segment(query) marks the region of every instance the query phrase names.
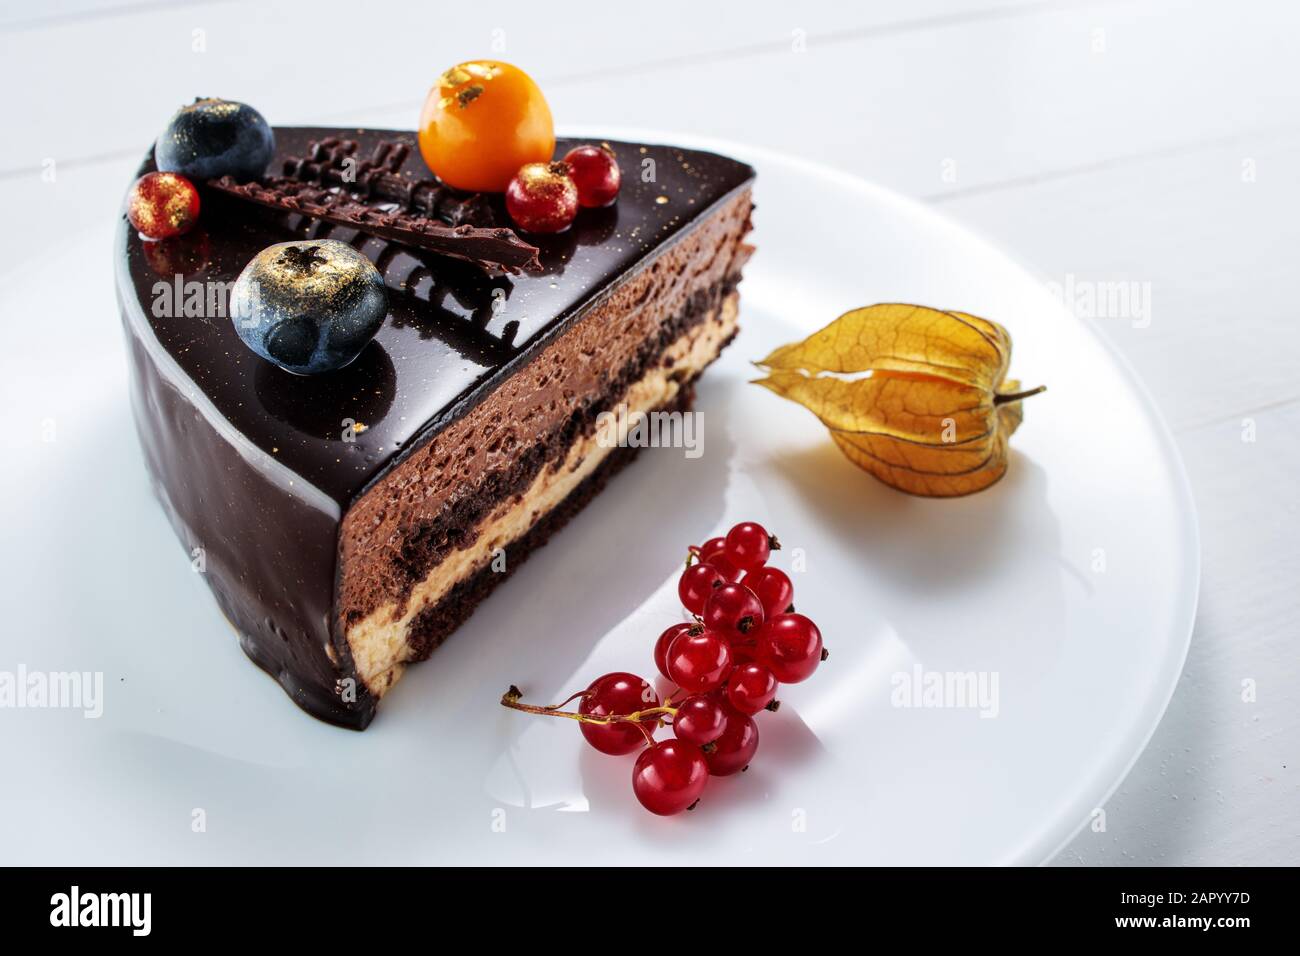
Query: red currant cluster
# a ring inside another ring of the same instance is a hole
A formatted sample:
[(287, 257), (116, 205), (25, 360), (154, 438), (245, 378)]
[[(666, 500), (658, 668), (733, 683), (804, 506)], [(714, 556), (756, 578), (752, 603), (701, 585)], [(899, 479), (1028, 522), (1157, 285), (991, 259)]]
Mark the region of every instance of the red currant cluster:
[(556, 233), (564, 231), (573, 223), (579, 207), (596, 208), (610, 205), (616, 200), (621, 184), (621, 174), (617, 161), (611, 151), (603, 147), (584, 145), (570, 150), (560, 162), (538, 162), (525, 164), (508, 184), (505, 194), (507, 211), (516, 224), (526, 231), (537, 233)]
[[(679, 596), (694, 620), (670, 626), (658, 638), (653, 653), (659, 672), (677, 688), (661, 702), (651, 683), (633, 674), (620, 672), (602, 675), (585, 690), (555, 706), (521, 704), (519, 689), (512, 687), (502, 700), (505, 705), (527, 712), (576, 719), (587, 742), (603, 753), (619, 755), (643, 748), (633, 770), (633, 790), (645, 809), (666, 816), (695, 807), (710, 776), (725, 776), (746, 770), (758, 747), (759, 733), (753, 717), (763, 710), (776, 710), (779, 685), (806, 680), (827, 656), (817, 625), (793, 609), (793, 583), (785, 573), (766, 564), (778, 542), (759, 524), (744, 521), (725, 535), (692, 548), (678, 586)], [(668, 720), (674, 737), (655, 741), (654, 732)], [(579, 701), (576, 713), (562, 710), (575, 699)]]

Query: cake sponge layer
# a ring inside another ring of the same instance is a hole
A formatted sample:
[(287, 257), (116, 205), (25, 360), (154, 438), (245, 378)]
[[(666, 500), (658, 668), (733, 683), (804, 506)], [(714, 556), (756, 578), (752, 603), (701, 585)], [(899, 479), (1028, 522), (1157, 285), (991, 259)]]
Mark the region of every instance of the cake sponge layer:
[(454, 612), (446, 600), (457, 586), (476, 577), (490, 585), (492, 573), (502, 577), (523, 555), (509, 552), (509, 546), (523, 538), (531, 528), (567, 501), (571, 495), (600, 469), (614, 452), (626, 445), (627, 429), (638, 413), (690, 406), (679, 399), (736, 333), (739, 296), (733, 291), (660, 354), (643, 375), (601, 409), (624, 413), (598, 417), (595, 428), (577, 437), (541, 470), (523, 492), (509, 497), (466, 533), (469, 543), (455, 550), (411, 587), (401, 600), (382, 605), (346, 629), (345, 637), (358, 675), (373, 695), (382, 696), (400, 676), (404, 664), (426, 657), (451, 628), (473, 608), (457, 599)]
[(347, 634), (382, 609), (381, 620), (405, 617), (410, 596), (431, 570), (476, 542), (477, 530), (495, 509), (525, 492), (542, 470), (580, 437), (593, 433), (597, 418), (656, 363), (666, 361), (666, 351), (715, 312), (736, 283), (750, 250), (743, 240), (750, 227), (751, 197), (747, 189), (732, 197), (698, 227), (627, 276), (533, 358), (474, 406), (418, 447), (361, 496), (344, 517), (339, 546), (338, 633)]

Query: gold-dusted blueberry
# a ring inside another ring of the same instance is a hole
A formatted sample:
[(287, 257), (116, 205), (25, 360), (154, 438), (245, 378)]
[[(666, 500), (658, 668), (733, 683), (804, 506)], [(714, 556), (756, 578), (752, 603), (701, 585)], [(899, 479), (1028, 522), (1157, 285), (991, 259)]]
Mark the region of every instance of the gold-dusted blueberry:
[(175, 113), (155, 144), (155, 163), (159, 170), (178, 172), (197, 180), (201, 180), (229, 175), (242, 182), (258, 178), (264, 173), (274, 154), (275, 140), (271, 127), (257, 110), (243, 103), (206, 97), (183, 107)]
[(370, 260), (347, 244), (336, 240), (301, 240), (270, 245), (251, 260), (236, 281), (232, 295), (232, 320), (242, 341), (256, 354), (295, 374), (310, 375), (341, 368), (353, 361), (381, 327), (387, 312), (387, 294), (382, 277)]

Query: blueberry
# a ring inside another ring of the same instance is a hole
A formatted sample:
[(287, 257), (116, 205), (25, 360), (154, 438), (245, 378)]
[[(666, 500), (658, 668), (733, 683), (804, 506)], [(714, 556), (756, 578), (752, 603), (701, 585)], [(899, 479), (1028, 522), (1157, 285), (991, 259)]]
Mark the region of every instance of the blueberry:
[(199, 99), (177, 111), (155, 144), (155, 164), (160, 171), (180, 172), (195, 181), (229, 175), (242, 182), (261, 177), (272, 158), (275, 146), (273, 131), (261, 114), (251, 107), (241, 103), (218, 99)]
[(341, 368), (354, 360), (378, 331), (387, 313), (387, 292), (381, 275), (371, 261), (348, 244), (335, 240), (303, 240), (273, 244), (256, 255), (238, 276), (231, 294), (231, 317), (239, 337), (256, 354), (295, 374), (310, 375)]

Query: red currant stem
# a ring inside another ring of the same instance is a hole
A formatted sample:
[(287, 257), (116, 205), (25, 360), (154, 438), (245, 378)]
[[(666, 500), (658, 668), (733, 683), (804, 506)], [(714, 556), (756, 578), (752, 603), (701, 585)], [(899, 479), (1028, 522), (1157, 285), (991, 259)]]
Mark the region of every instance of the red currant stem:
[[(566, 705), (585, 696), (589, 691), (585, 690), (576, 693), (560, 703), (553, 705), (537, 705), (543, 710), (558, 710), (562, 708)], [(513, 684), (505, 696), (515, 695), (516, 700), (521, 694)]]
[(563, 706), (578, 697), (584, 696), (585, 692), (574, 695), (564, 702), (556, 705), (538, 705), (525, 703), (520, 700), (521, 692), (513, 684), (501, 699), (502, 705), (522, 712), (544, 716), (562, 717), (575, 720), (581, 723), (604, 725), (620, 723), (635, 723), (639, 725), (645, 720), (667, 716), (675, 716), (677, 708), (670, 706), (671, 699), (665, 701), (664, 705), (639, 711), (629, 714), (593, 715), (561, 710)]
[(690, 568), (694, 562), (699, 559), (700, 549), (698, 546), (692, 545), (687, 548), (687, 556), (685, 562), (685, 567)]

